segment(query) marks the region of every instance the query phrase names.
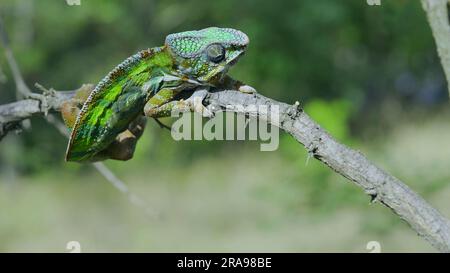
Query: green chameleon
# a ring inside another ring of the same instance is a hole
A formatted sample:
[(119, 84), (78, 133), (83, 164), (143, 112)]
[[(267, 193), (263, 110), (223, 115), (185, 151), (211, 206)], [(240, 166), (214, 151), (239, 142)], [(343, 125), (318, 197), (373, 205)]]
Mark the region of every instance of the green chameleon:
[(253, 88), (233, 79), (226, 74), (229, 68), (236, 63), (245, 50), (249, 42), (247, 35), (235, 29), (212, 27), (197, 31), (189, 31), (167, 35), (164, 46), (143, 50), (128, 58), (116, 67), (94, 87), (86, 85), (79, 90), (74, 98), (63, 104), (61, 111), (65, 124), (72, 130), (66, 153), (66, 161), (95, 161), (107, 159), (127, 160), (132, 157), (136, 142), (142, 133), (145, 125), (144, 115), (155, 119), (170, 116), (172, 110), (195, 111), (207, 116), (212, 115), (201, 103), (207, 93), (194, 94), (186, 100), (182, 100), (182, 94), (200, 87), (222, 87), (247, 92), (256, 92)]

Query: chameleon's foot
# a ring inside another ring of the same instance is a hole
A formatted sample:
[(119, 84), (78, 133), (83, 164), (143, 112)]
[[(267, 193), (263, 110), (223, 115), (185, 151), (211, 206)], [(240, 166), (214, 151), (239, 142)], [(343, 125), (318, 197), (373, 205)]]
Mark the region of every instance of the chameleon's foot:
[(202, 102), (203, 102), (204, 98), (208, 95), (208, 92), (204, 90), (199, 90), (201, 91), (195, 91), (189, 98), (184, 101), (182, 101), (178, 102), (184, 104), (192, 111), (200, 114), (204, 117), (208, 117), (210, 118), (214, 116), (214, 114), (204, 106)]
[(93, 90), (95, 87), (95, 85), (93, 84), (87, 83), (89, 84), (83, 84), (80, 88), (76, 90), (76, 94), (75, 94), (74, 98), (78, 99), (83, 102), (88, 98), (90, 94)]
[(243, 85), (239, 87), (238, 91), (239, 91), (243, 93), (249, 94), (253, 94), (257, 93), (256, 89), (255, 89), (252, 87), (248, 85)]
[[(78, 115), (83, 104), (90, 94), (94, 88), (94, 85), (90, 84), (84, 84), (78, 89), (77, 89), (75, 94), (72, 98), (68, 100), (63, 102), (60, 109), (64, 122), (68, 128), (72, 128), (76, 121)], [(47, 89), (42, 89), (45, 90)]]
[(144, 132), (147, 121), (147, 120), (148, 119), (143, 116), (138, 116), (133, 122), (132, 121), (128, 127), (128, 130), (138, 139), (142, 136), (143, 132)]
[(69, 100), (62, 103), (60, 110), (63, 120), (65, 124), (68, 128), (72, 129), (76, 121), (77, 116), (80, 110), (77, 104), (72, 101), (73, 100)]
[(132, 158), (134, 153), (137, 141), (137, 137), (128, 130), (126, 130), (119, 134), (116, 138), (115, 142), (111, 145), (105, 150), (108, 155), (108, 158), (116, 160), (126, 161)]

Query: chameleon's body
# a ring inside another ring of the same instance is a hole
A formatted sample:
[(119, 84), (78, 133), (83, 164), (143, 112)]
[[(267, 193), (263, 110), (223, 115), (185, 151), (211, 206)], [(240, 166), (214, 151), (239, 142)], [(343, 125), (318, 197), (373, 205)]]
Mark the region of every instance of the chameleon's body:
[[(132, 131), (129, 126), (143, 115), (156, 118), (170, 115), (171, 110), (184, 101), (175, 101), (176, 96), (182, 91), (200, 86), (216, 85), (224, 81), (231, 82), (237, 89), (241, 83), (224, 77), (229, 67), (243, 54), (248, 43), (248, 37), (243, 33), (233, 29), (209, 28), (198, 31), (188, 31), (167, 36), (164, 46), (144, 50), (128, 58), (107, 75), (89, 94), (87, 98), (81, 98), (82, 104), (81, 110), (75, 110), (74, 103), (68, 103), (62, 111), (65, 122), (72, 131), (66, 154), (66, 161), (89, 161), (101, 159), (100, 155), (116, 144), (118, 136), (122, 133)], [(106, 155), (107, 159), (115, 156)], [(121, 159), (119, 155), (114, 159)]]
[(128, 58), (107, 75), (95, 88), (84, 103), (83, 107), (78, 115), (75, 125), (72, 129), (72, 132), (66, 157), (67, 160), (82, 161), (89, 158), (99, 151), (105, 149), (118, 134), (126, 129), (129, 123), (142, 113), (145, 104), (148, 100), (150, 96), (155, 95), (149, 90), (143, 91), (141, 87), (155, 75), (162, 73), (169, 70), (172, 63), (170, 56), (159, 48), (150, 49), (142, 51)]

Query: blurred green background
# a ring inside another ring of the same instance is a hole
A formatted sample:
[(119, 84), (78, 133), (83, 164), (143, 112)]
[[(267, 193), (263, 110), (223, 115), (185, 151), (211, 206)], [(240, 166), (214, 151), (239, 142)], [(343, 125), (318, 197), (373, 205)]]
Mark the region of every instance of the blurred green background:
[[(450, 114), (445, 81), (428, 24), (418, 0), (381, 1), (382, 6), (370, 6), (363, 0), (314, 0), (258, 1), (254, 0), (176, 1), (133, 0), (129, 1), (81, 1), (81, 6), (68, 6), (65, 1), (0, 0), (0, 12), (9, 35), (13, 49), (26, 81), (31, 87), (35, 82), (61, 90), (74, 89), (87, 82), (95, 83), (125, 58), (141, 49), (161, 45), (168, 33), (214, 26), (237, 28), (247, 33), (251, 41), (248, 52), (230, 72), (233, 76), (250, 84), (265, 96), (291, 103), (298, 100), (313, 117), (342, 142), (360, 150), (376, 163), (404, 181), (446, 215), (450, 217), (450, 154)], [(259, 143), (239, 141), (174, 141), (168, 132), (149, 122), (145, 135), (141, 138), (134, 158), (127, 162), (105, 162), (118, 177), (124, 180), (132, 192), (144, 200), (148, 209), (160, 213), (158, 218), (148, 216), (143, 208), (133, 205), (126, 196), (114, 188), (91, 166), (63, 162), (66, 140), (40, 117), (31, 121), (32, 128), (19, 135), (11, 134), (0, 142), (0, 252), (49, 251), (64, 252), (67, 241), (80, 241), (83, 251), (166, 251), (335, 252), (366, 252), (366, 243), (375, 239), (381, 243), (382, 251), (391, 252), (435, 251), (403, 222), (379, 204), (369, 204), (369, 198), (358, 188), (313, 159), (307, 161), (305, 149), (287, 135), (281, 135), (280, 148), (274, 152), (259, 152)], [(0, 104), (15, 101), (15, 86), (8, 66), (2, 53), (0, 59)]]

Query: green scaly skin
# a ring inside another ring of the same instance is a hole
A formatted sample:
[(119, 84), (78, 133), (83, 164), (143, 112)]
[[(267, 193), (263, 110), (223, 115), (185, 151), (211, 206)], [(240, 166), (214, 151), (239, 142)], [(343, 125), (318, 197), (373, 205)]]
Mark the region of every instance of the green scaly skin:
[[(189, 31), (168, 35), (164, 46), (144, 50), (128, 58), (107, 75), (92, 91), (84, 102), (80, 111), (61, 111), (68, 127), (72, 130), (66, 154), (66, 161), (92, 161), (105, 159), (104, 153), (116, 144), (118, 136), (127, 130), (130, 124), (144, 114), (150, 117), (162, 117), (170, 114), (165, 107), (181, 92), (201, 86), (216, 86), (226, 82), (234, 88), (239, 88), (242, 84), (224, 75), (244, 52), (249, 42), (248, 37), (242, 32), (233, 29), (212, 27), (197, 31)], [(69, 117), (75, 113), (77, 118)], [(74, 124), (68, 120), (75, 120)]]

